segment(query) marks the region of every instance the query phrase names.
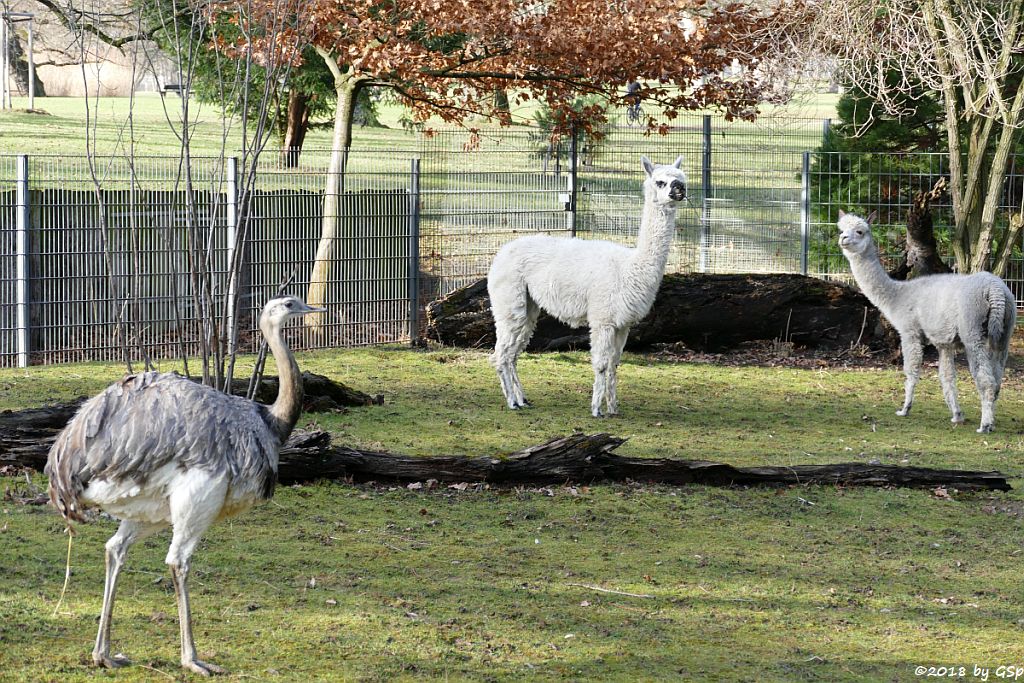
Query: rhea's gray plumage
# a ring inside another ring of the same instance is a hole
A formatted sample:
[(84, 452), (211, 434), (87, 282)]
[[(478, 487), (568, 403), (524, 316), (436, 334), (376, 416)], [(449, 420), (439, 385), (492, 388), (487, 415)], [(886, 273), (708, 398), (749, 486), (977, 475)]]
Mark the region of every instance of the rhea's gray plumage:
[(127, 661), (109, 654), (110, 625), (117, 578), (130, 545), (170, 525), (174, 531), (167, 557), (177, 595), (182, 646), (182, 665), (203, 675), (223, 671), (217, 666), (198, 660), (192, 638), (187, 585), (189, 559), (203, 533), (215, 520), (237, 513), (272, 495), (276, 481), (279, 450), (298, 420), (302, 399), (301, 377), (292, 354), (282, 338), (281, 328), (288, 319), (317, 311), (293, 296), (268, 301), (260, 318), (260, 326), (277, 363), (280, 382), (278, 399), (270, 407), (220, 392), (177, 375), (149, 372), (127, 377), (86, 402), (54, 442), (46, 466), (51, 501), (68, 521), (85, 521), (88, 508), (99, 508), (122, 521), (118, 530), (106, 545), (107, 573), (99, 631), (92, 658), (97, 665), (116, 667)]

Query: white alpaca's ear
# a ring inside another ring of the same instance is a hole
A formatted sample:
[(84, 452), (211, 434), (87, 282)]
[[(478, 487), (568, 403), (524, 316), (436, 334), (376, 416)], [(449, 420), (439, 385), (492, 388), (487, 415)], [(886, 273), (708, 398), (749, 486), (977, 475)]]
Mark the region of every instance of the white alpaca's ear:
[(845, 211), (841, 209), (839, 209), (838, 214), (839, 218), (841, 219), (847, 215)]
[(866, 218), (866, 222), (870, 225), (876, 221), (877, 217), (877, 210), (873, 210)]
[(683, 155), (679, 155), (673, 164), (674, 167), (680, 170), (684, 159)]
[(647, 176), (651, 176), (653, 172), (654, 166), (652, 162), (645, 156), (641, 156), (641, 162)]

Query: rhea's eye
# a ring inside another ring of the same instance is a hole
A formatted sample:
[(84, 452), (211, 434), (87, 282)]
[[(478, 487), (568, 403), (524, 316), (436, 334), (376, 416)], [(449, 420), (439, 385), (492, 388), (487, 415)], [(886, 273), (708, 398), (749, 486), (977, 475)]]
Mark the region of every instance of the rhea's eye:
[(667, 184), (663, 181), (656, 181), (656, 183), (655, 183), (658, 188), (662, 188)]
[(293, 308), (293, 303), (292, 301), (288, 301), (286, 304), (286, 307), (291, 308)]

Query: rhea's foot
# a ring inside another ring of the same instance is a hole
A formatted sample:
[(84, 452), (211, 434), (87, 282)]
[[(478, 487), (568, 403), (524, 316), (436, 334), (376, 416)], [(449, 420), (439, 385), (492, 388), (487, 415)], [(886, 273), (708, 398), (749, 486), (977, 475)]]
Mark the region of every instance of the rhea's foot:
[(183, 667), (203, 676), (208, 676), (216, 674), (222, 674), (227, 673), (225, 669), (216, 665), (196, 659), (189, 662), (182, 662)]
[(124, 655), (119, 653), (113, 656), (94, 652), (92, 656), (95, 665), (101, 667), (113, 669), (120, 668), (131, 664), (131, 660)]

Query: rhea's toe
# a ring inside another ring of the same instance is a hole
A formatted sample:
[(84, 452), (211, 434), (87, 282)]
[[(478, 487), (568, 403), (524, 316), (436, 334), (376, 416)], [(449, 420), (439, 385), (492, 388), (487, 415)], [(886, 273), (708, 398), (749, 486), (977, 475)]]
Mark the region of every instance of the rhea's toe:
[(216, 665), (196, 659), (189, 662), (183, 662), (183, 667), (203, 676), (207, 676), (226, 673), (225, 669)]
[(131, 660), (124, 655), (119, 653), (113, 656), (94, 653), (92, 658), (96, 666), (113, 669), (124, 667), (131, 664)]

